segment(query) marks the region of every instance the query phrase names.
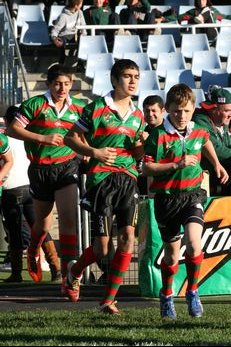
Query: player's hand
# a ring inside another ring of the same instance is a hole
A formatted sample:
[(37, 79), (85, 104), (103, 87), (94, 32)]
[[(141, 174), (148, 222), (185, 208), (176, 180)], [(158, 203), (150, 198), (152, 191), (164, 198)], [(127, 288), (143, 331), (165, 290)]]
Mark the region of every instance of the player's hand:
[(194, 166), (198, 163), (198, 159), (196, 155), (184, 155), (180, 161), (178, 163), (177, 161), (178, 169), (182, 169), (186, 167), (187, 166)]
[(41, 142), (45, 144), (47, 145), (50, 145), (59, 146), (63, 145), (63, 136), (59, 134), (50, 134), (48, 135), (44, 135), (44, 141)]
[(117, 152), (115, 148), (107, 147), (103, 148), (97, 149), (95, 151), (95, 158), (102, 162), (106, 165), (113, 165), (117, 156)]

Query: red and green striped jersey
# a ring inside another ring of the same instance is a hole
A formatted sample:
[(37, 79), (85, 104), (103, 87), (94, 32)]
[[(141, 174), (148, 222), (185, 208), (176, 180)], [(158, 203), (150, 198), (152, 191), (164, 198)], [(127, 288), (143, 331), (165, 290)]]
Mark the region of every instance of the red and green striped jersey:
[[(56, 133), (61, 134), (63, 137), (73, 125), (77, 121), (81, 115), (85, 102), (74, 97), (69, 96), (63, 109), (59, 112), (57, 111), (53, 102), (49, 91), (45, 94), (32, 97), (22, 103), (20, 109), (18, 116), (15, 118), (28, 130), (40, 134), (46, 135)], [(25, 142), (25, 149), (29, 160), (36, 163), (49, 165), (50, 164), (56, 164), (67, 161), (77, 156), (76, 153), (69, 147), (63, 144), (59, 146), (46, 145), (44, 144), (33, 142)]]
[(177, 162), (186, 154), (196, 155), (198, 158), (198, 163), (194, 166), (188, 166), (170, 173), (164, 173), (154, 177), (149, 190), (154, 193), (172, 194), (176, 194), (180, 192), (193, 190), (201, 186), (202, 177), (202, 169), (200, 165), (202, 148), (209, 138), (209, 135), (207, 131), (193, 122), (189, 123), (187, 128), (186, 135), (182, 136), (173, 126), (169, 121), (167, 117), (163, 124), (157, 128), (153, 128), (145, 144), (145, 162), (149, 161), (159, 163), (164, 163)]
[(117, 156), (113, 166), (108, 166), (93, 158), (90, 159), (87, 169), (87, 187), (90, 188), (96, 185), (112, 173), (122, 172), (136, 179), (137, 179), (138, 173), (136, 167), (136, 161), (133, 156), (133, 150), (135, 142), (139, 139), (140, 132), (143, 131), (144, 125), (143, 113), (131, 103), (131, 111), (123, 120), (119, 115), (117, 111), (112, 98), (110, 94), (104, 97), (100, 97), (85, 107), (83, 114), (77, 123), (77, 126), (81, 128), (84, 132), (89, 145), (95, 148), (100, 148), (111, 147), (117, 149)]
[[(4, 163), (1, 163), (2, 161), (2, 155), (7, 153), (10, 149), (9, 142), (8, 138), (4, 133), (0, 132), (0, 164), (0, 168), (3, 164), (4, 166)], [(0, 198), (2, 195), (2, 187), (3, 189), (2, 184), (3, 184), (0, 180)]]

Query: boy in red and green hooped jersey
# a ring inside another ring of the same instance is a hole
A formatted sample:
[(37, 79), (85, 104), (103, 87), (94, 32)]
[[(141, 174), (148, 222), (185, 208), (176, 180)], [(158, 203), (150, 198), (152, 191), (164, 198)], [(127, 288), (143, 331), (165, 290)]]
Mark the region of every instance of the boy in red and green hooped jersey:
[[(136, 63), (128, 59), (117, 60), (111, 71), (111, 80), (114, 90), (104, 97), (100, 97), (85, 107), (83, 115), (64, 138), (64, 142), (77, 152), (89, 157), (87, 180), (87, 192), (82, 201), (83, 207), (91, 211), (94, 241), (93, 245), (86, 249), (77, 262), (70, 262), (68, 266), (67, 287), (76, 291), (76, 297), (69, 297), (73, 301), (77, 301), (79, 297), (79, 284), (82, 273), (87, 266), (99, 260), (109, 252), (109, 243), (114, 214), (116, 216), (118, 229), (118, 246), (110, 266), (105, 296), (100, 305), (100, 311), (114, 315), (120, 313), (116, 305), (115, 297), (130, 263), (132, 255), (134, 242), (134, 234), (137, 212), (138, 195), (136, 161), (135, 159), (143, 155), (143, 148), (139, 138), (144, 126), (143, 114), (133, 103), (131, 98), (136, 92), (140, 75), (139, 68)], [(81, 138), (84, 134), (87, 144), (82, 142)]]
[[(61, 261), (61, 269), (63, 278), (65, 278), (67, 269), (67, 264), (70, 260), (75, 259), (77, 250), (76, 213), (77, 191), (76, 186), (78, 179), (78, 169), (79, 163), (76, 152), (64, 144), (63, 139), (65, 135), (81, 115), (85, 103), (69, 95), (73, 83), (72, 74), (69, 68), (59, 64), (54, 64), (48, 70), (47, 79), (48, 91), (43, 95), (38, 95), (27, 100), (22, 103), (18, 113), (8, 129), (8, 134), (25, 142), (25, 147), (28, 158), (31, 162), (28, 170), (28, 174), (30, 182), (30, 191), (32, 195), (35, 212), (35, 223), (32, 229), (31, 241), (28, 251), (28, 270), (30, 275), (35, 282), (39, 282), (42, 278), (42, 274), (39, 254), (41, 245), (52, 225), (52, 212), (55, 201), (59, 220), (59, 230)], [(63, 295), (69, 290), (62, 286)]]
[(197, 289), (197, 285), (200, 267), (203, 257), (201, 246), (201, 238), (203, 227), (203, 192), (200, 188), (203, 174), (200, 163), (202, 153), (209, 159), (222, 183), (227, 182), (228, 174), (219, 162), (212, 143), (206, 130), (191, 121), (195, 106), (195, 97), (191, 89), (183, 84), (177, 84), (170, 89), (167, 95), (165, 108), (168, 114), (162, 125), (152, 130), (145, 144), (145, 156), (144, 173), (149, 176), (153, 176), (153, 181), (150, 188), (155, 195), (154, 199), (155, 215), (163, 242), (164, 254), (161, 264), (162, 288), (160, 292), (160, 309), (162, 318), (176, 319), (176, 314), (173, 301), (172, 285), (174, 274), (177, 272), (181, 242), (180, 230), (183, 225), (186, 250), (185, 258), (188, 283), (186, 295), (189, 314), (194, 317), (200, 317), (203, 311)]

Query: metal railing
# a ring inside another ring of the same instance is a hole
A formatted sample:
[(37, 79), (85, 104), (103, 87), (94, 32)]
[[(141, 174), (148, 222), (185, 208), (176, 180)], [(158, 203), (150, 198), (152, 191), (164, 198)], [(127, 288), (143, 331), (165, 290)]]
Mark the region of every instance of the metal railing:
[[(8, 6), (6, 2), (0, 4), (0, 98), (1, 104), (6, 105), (12, 105), (16, 104), (21, 103), (24, 98), (29, 98), (30, 95), (26, 79), (25, 71), (20, 51), (18, 44), (17, 39), (15, 38), (13, 25)], [(18, 76), (20, 72), (21, 76), (21, 82)]]

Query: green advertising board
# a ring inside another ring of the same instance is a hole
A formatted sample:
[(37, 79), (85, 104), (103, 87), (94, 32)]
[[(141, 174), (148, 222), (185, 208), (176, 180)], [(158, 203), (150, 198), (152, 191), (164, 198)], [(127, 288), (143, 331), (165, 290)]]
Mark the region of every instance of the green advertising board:
[[(231, 197), (221, 197), (217, 198), (213, 197), (208, 199), (205, 209), (205, 223), (202, 238), (202, 243), (204, 255), (199, 278), (199, 291), (200, 295), (218, 295), (231, 294), (231, 263), (230, 259), (231, 239)], [(139, 208), (138, 228), (139, 240), (139, 283), (141, 296), (146, 297), (158, 297), (161, 286), (161, 281), (160, 264), (163, 254), (162, 242), (156, 221), (154, 215), (154, 206), (153, 199), (148, 199), (141, 202)], [(184, 296), (187, 284), (185, 262), (185, 249), (183, 233), (182, 234), (182, 242), (178, 273), (175, 275), (173, 285), (174, 295), (179, 297)]]

